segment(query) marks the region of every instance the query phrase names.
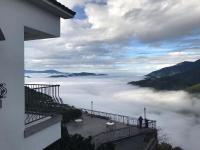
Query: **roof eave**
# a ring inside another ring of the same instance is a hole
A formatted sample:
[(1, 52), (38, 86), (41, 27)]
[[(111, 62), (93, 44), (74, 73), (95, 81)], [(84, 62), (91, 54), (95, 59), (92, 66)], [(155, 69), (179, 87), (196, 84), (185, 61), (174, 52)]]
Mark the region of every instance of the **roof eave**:
[(41, 7), (60, 17), (64, 19), (69, 19), (74, 17), (76, 13), (63, 5), (55, 0), (28, 0), (34, 3), (40, 7)]

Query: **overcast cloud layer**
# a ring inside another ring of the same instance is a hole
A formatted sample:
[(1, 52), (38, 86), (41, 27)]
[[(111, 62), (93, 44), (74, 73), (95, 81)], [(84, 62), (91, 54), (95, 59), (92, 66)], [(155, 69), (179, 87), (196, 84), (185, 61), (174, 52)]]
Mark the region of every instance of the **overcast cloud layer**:
[(137, 117), (143, 114), (143, 108), (146, 107), (147, 109), (147, 117), (151, 119), (155, 119), (157, 122), (157, 127), (163, 130), (160, 135), (167, 135), (168, 139), (166, 140), (175, 146), (180, 146), (184, 148), (184, 150), (199, 150), (200, 145), (199, 141), (200, 137), (200, 102), (199, 98), (193, 96), (183, 91), (159, 92), (153, 90), (148, 88), (141, 88), (125, 84), (129, 81), (133, 80), (137, 80), (141, 77), (129, 77), (125, 78), (117, 77), (112, 77), (108, 76), (106, 77), (89, 77), (59, 78), (36, 78), (26, 78), (26, 83), (34, 83), (37, 81), (38, 83), (59, 84), (61, 85), (60, 95), (65, 103), (71, 105), (78, 107), (90, 109), (91, 101), (95, 102), (94, 103), (94, 109), (101, 111), (116, 113)]
[(200, 35), (200, 0), (113, 0), (59, 0), (64, 4), (77, 12), (77, 14), (75, 18), (71, 20), (62, 20), (62, 34), (61, 38), (48, 40), (29, 42), (26, 43), (26, 68), (31, 69), (50, 69), (54, 68), (66, 71), (86, 71), (109, 72), (123, 71), (136, 72), (147, 72), (183, 61), (192, 61), (200, 58)]

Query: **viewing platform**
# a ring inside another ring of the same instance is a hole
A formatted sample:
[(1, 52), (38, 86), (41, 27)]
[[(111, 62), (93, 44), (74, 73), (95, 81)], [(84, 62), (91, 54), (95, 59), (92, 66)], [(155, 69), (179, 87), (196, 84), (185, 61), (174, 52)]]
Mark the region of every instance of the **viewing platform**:
[[(138, 118), (116, 114), (86, 109), (79, 109), (80, 113), (81, 111), (83, 115), (68, 123), (65, 123), (69, 134), (73, 135), (75, 134), (79, 134), (86, 138), (88, 137), (92, 137), (92, 142), (97, 147), (103, 144), (111, 142), (115, 144), (116, 150), (124, 150), (124, 146), (126, 146), (126, 150), (133, 150), (133, 148), (137, 150), (155, 150), (157, 143), (157, 138), (156, 121), (152, 120), (148, 120), (140, 122), (139, 123)], [(63, 104), (62, 100), (59, 95), (59, 85), (32, 84), (26, 84), (25, 87), (26, 110), (25, 119), (25, 128), (24, 137), (26, 138), (36, 134), (40, 131), (44, 130), (53, 129), (55, 124), (56, 130), (61, 124), (61, 115), (63, 110), (72, 109), (76, 109)]]
[[(142, 128), (139, 128), (138, 121), (138, 119), (132, 117), (109, 113), (97, 111), (90, 110), (86, 109), (82, 109), (83, 114), (81, 118), (77, 121), (73, 121), (69, 123), (66, 124), (69, 134), (80, 134), (84, 137), (88, 137), (90, 136), (92, 137), (92, 141), (95, 145), (95, 147), (97, 147), (102, 144), (110, 142), (112, 142), (116, 145), (116, 149), (118, 150), (122, 150), (122, 147), (119, 146), (123, 143), (127, 143), (124, 145), (128, 145), (126, 150), (133, 149), (134, 144), (137, 149), (139, 146), (141, 150), (151, 150), (155, 147), (157, 142), (157, 138), (156, 121), (150, 120), (148, 122), (148, 126), (147, 128), (145, 123), (142, 124)], [(136, 142), (140, 141), (140, 143)], [(139, 137), (140, 140), (138, 140)]]

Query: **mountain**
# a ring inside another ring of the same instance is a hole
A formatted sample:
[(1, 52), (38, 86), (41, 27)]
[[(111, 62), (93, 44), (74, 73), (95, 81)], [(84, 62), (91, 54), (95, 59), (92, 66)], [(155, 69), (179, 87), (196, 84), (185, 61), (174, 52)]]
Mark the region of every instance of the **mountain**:
[(158, 70), (146, 75), (147, 78), (151, 78), (154, 77), (158, 78), (163, 77), (172, 76), (177, 74), (186, 72), (191, 71), (197, 69), (199, 69), (200, 67), (200, 60), (198, 60), (194, 62), (190, 62), (186, 61), (170, 67), (168, 67)]
[(190, 87), (189, 87), (185, 90), (191, 93), (200, 93), (200, 84), (195, 84), (197, 85), (194, 85)]
[[(184, 62), (171, 67), (164, 68), (160, 70), (152, 72), (153, 73), (148, 74), (146, 79), (138, 81), (129, 82), (129, 84), (136, 85), (143, 87), (151, 87), (158, 90), (185, 90), (189, 92), (194, 93), (200, 92), (200, 60), (193, 62)], [(190, 65), (190, 69), (189, 67)]]
[[(64, 77), (68, 77), (83, 76), (104, 76), (107, 74), (99, 74), (86, 72), (74, 73), (68, 73), (62, 72), (55, 70), (44, 70), (40, 71), (34, 70), (25, 70), (25, 74), (29, 74), (27, 73), (32, 74), (30, 73), (35, 74), (40, 74), (44, 73), (49, 74), (53, 74), (48, 77), (50, 77), (55, 78)], [(27, 75), (26, 77), (28, 77)]]
[(55, 75), (49, 76), (53, 78), (66, 77), (71, 77), (84, 76), (103, 76), (107, 74), (99, 74), (84, 72), (80, 72), (82, 73), (73, 73), (65, 74)]
[(23, 76), (26, 78), (32, 78), (29, 76)]
[(25, 70), (25, 73), (43, 73), (56, 74), (62, 74), (64, 72), (60, 72), (56, 70), (45, 70), (41, 71), (33, 70)]

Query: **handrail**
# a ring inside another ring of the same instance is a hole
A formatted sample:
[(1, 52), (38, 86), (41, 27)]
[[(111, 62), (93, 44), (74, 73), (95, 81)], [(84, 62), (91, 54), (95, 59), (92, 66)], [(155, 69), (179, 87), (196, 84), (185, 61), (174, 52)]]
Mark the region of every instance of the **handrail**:
[(50, 116), (50, 115), (39, 114), (37, 113), (38, 114), (30, 113), (26, 113), (25, 115), (25, 119), (24, 122), (25, 120), (25, 125), (26, 125), (30, 124), (39, 120), (41, 120)]
[(35, 121), (37, 121), (46, 117), (52, 116), (50, 115), (56, 113), (60, 110), (59, 108), (62, 103), (63, 105), (63, 102), (59, 95), (59, 89), (60, 85), (39, 84), (38, 84), (27, 84), (23, 85), (25, 86), (25, 114), (26, 112), (25, 124), (29, 124)]
[[(127, 125), (138, 126), (138, 119), (133, 117), (123, 115), (119, 114), (108, 113), (106, 112), (99, 111), (87, 109), (82, 108), (80, 109), (84, 112), (90, 113), (88, 114), (93, 115), (97, 117), (99, 116), (100, 117), (105, 117), (105, 119), (108, 119), (113, 121), (122, 123)], [(148, 120), (148, 128), (155, 129), (156, 129), (156, 121), (152, 120)], [(145, 123), (144, 122), (142, 126), (145, 127)]]
[[(42, 96), (43, 101), (47, 100), (50, 100), (55, 103), (63, 104), (63, 102), (59, 95), (59, 91), (60, 85), (56, 85), (42, 84), (25, 84), (26, 99), (27, 101), (25, 102), (30, 102), (28, 101), (34, 97), (32, 96), (36, 96), (36, 94), (40, 94), (40, 99), (41, 97)], [(26, 90), (27, 89), (29, 90)]]
[(105, 143), (112, 142), (124, 139), (130, 137), (136, 136), (139, 135), (152, 133), (153, 134), (157, 131), (153, 129), (145, 128), (139, 129), (133, 126), (129, 126), (127, 127), (126, 127), (118, 129), (110, 130), (112, 131), (103, 132), (92, 137), (92, 142), (95, 143), (96, 148), (97, 147), (102, 144)]
[(138, 127), (138, 119), (133, 117), (123, 115), (104, 112), (100, 111), (92, 110), (81, 108), (82, 111), (88, 113), (92, 116), (98, 117), (120, 123), (127, 125), (127, 127), (122, 128), (114, 129), (110, 131), (102, 132), (94, 136), (93, 135), (92, 142), (96, 144), (94, 145), (97, 147), (102, 144), (104, 143), (111, 142), (119, 140), (133, 136), (144, 134), (153, 133), (157, 132), (156, 131), (156, 121), (152, 120), (148, 120), (148, 128), (145, 123), (142, 124), (142, 128), (140, 130)]

